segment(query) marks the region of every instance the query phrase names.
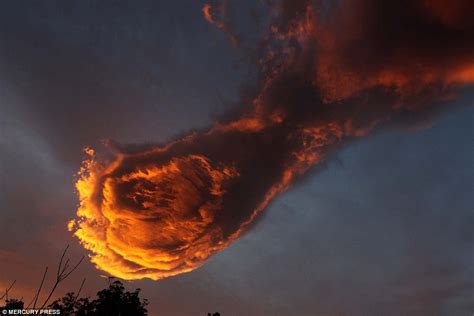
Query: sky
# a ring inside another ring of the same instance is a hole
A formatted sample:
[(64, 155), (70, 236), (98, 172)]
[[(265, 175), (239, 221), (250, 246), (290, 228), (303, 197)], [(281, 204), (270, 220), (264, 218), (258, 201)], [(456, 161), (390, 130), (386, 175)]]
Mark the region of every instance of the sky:
[[(472, 192), (474, 176), (473, 89), (467, 87), (449, 102), (450, 108), (417, 129), (388, 128), (349, 144), (273, 201), (247, 233), (195, 271), (158, 281), (144, 280), (125, 282), (128, 289), (142, 288), (142, 297), (149, 299), (150, 315), (203, 315), (217, 310), (223, 315), (464, 315), (474, 311), (474, 270)], [(4, 1), (0, 6), (0, 289), (17, 279), (11, 295), (29, 300), (37, 288), (45, 266), (54, 267), (66, 245), (70, 245), (71, 260), (87, 253), (67, 229), (67, 222), (74, 218), (78, 203), (74, 185), (86, 146), (101, 147), (101, 140), (111, 139), (120, 143), (160, 143), (194, 129), (204, 128), (234, 108), (247, 87), (255, 81), (246, 48), (235, 46), (226, 34), (205, 20), (201, 11), (203, 1), (141, 1), (137, 4), (127, 1)], [(87, 259), (72, 276), (62, 284), (57, 294), (77, 290), (83, 277), (87, 278), (84, 295), (92, 295), (108, 283)], [(250, 1), (243, 1), (237, 9), (239, 30), (245, 34), (254, 22), (248, 11), (263, 9)]]

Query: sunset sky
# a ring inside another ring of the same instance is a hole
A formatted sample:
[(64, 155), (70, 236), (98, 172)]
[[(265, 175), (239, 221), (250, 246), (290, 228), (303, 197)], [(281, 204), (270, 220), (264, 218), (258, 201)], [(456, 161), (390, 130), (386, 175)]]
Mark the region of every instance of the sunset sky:
[[(17, 1), (0, 2), (0, 290), (18, 280), (10, 295), (29, 301), (36, 290), (46, 265), (54, 270), (64, 248), (69, 244), (72, 261), (89, 254), (67, 228), (68, 221), (75, 219), (79, 202), (74, 185), (81, 163), (85, 159), (84, 146), (103, 148), (102, 140), (111, 140), (120, 144), (161, 144), (195, 130), (209, 129), (221, 117), (232, 117), (255, 87), (259, 77), (253, 54), (268, 13), (264, 5), (256, 1), (229, 2), (226, 12), (233, 28), (216, 26), (203, 15), (204, 1)], [(442, 46), (430, 58), (455, 70), (431, 69), (423, 79), (427, 85), (463, 81), (463, 85), (442, 99), (442, 110), (432, 111), (414, 124), (399, 122), (379, 128), (368, 136), (349, 141), (275, 198), (247, 232), (194, 271), (156, 281), (145, 279), (125, 282), (128, 289), (142, 288), (142, 297), (148, 298), (150, 315), (205, 315), (218, 310), (223, 316), (254, 315), (470, 315), (474, 310), (474, 215), (473, 211), (474, 151), (474, 88), (464, 82), (472, 76), (472, 66), (462, 73), (441, 52), (459, 52)], [(397, 92), (411, 100), (414, 89), (407, 81), (412, 71), (397, 71), (417, 53), (407, 48), (402, 55), (386, 53), (396, 61), (379, 68), (362, 71), (343, 61), (362, 53), (342, 40), (331, 42), (329, 36), (336, 34), (329, 26), (325, 31), (330, 42), (324, 56), (313, 62), (322, 68), (338, 64), (341, 77), (329, 73), (315, 77), (325, 100), (353, 97), (362, 88), (395, 83)], [(87, 278), (83, 294), (92, 296), (107, 285), (106, 273), (87, 260), (60, 286), (57, 295), (77, 290), (83, 278)], [(358, 83), (339, 81), (346, 72), (359, 71)], [(466, 64), (472, 60), (471, 44), (467, 45)], [(468, 38), (473, 38), (473, 27), (455, 25), (467, 29)], [(382, 62), (376, 51), (368, 62)], [(51, 287), (54, 278), (50, 274), (45, 287)], [(287, 112), (298, 117), (301, 113), (292, 108)], [(447, 15), (446, 25), (454, 25)]]

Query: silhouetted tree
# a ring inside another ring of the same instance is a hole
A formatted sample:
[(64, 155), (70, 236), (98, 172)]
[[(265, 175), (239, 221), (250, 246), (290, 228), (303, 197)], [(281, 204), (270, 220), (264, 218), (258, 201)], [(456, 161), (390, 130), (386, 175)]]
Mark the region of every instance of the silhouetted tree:
[(141, 300), (139, 296), (140, 292), (140, 288), (132, 292), (125, 291), (123, 284), (119, 281), (115, 281), (108, 286), (108, 288), (98, 292), (95, 300), (91, 300), (87, 298), (77, 299), (77, 296), (72, 293), (68, 293), (62, 298), (53, 302), (50, 306), (50, 308), (61, 310), (61, 315), (69, 315), (82, 316), (86, 315), (95, 316), (141, 316), (147, 315), (147, 311), (146, 307), (149, 302), (145, 299)]
[[(30, 302), (26, 307), (22, 299), (12, 299), (8, 297), (11, 290), (15, 284), (16, 280), (12, 282), (10, 286), (6, 289), (4, 294), (0, 296), (0, 301), (5, 300), (4, 306), (0, 306), (0, 311), (7, 309), (29, 309), (31, 305), (33, 309), (35, 309), (48, 271), (48, 267), (46, 267), (45, 271), (38, 289), (35, 295)], [(73, 266), (70, 266), (70, 258), (64, 258), (70, 245), (68, 245), (64, 251), (60, 259), (56, 276), (55, 282), (48, 295), (46, 299), (43, 303), (40, 309), (44, 308), (49, 300), (52, 296), (60, 283), (63, 281), (76, 270), (83, 260), (84, 256)], [(78, 293), (80, 292), (85, 281), (85, 278), (82, 283)]]
[(1, 307), (0, 306), (0, 311), (4, 310), (5, 309), (23, 309), (24, 307), (24, 302), (20, 300), (16, 299), (9, 299), (5, 301), (5, 306)]
[(89, 298), (84, 298), (78, 299), (76, 295), (72, 291), (63, 297), (57, 300), (52, 302), (49, 306), (49, 308), (54, 309), (60, 310), (62, 315), (74, 315), (79, 316), (90, 315), (94, 315), (94, 308), (90, 302)]
[[(46, 307), (62, 311), (60, 315), (81, 316), (142, 316), (147, 315), (147, 310), (148, 300), (139, 298), (140, 288), (132, 292), (126, 291), (121, 281), (116, 281), (109, 283), (109, 287), (98, 292), (96, 299), (92, 300), (88, 298), (78, 298), (85, 282), (84, 278), (76, 294), (71, 292), (47, 305), (52, 296), (60, 283), (69, 277), (83, 261), (83, 257), (74, 265), (70, 265), (70, 259), (65, 256), (69, 247), (68, 245), (60, 258), (53, 286), (47, 294), (46, 298), (41, 305), (40, 310)], [(22, 299), (13, 299), (8, 296), (16, 281), (14, 281), (6, 288), (4, 294), (0, 293), (0, 301), (4, 300), (4, 306), (0, 306), (0, 311), (7, 309), (14, 309), (18, 310), (32, 308), (36, 308), (48, 271), (48, 267), (46, 267), (38, 289), (31, 301), (26, 307)]]

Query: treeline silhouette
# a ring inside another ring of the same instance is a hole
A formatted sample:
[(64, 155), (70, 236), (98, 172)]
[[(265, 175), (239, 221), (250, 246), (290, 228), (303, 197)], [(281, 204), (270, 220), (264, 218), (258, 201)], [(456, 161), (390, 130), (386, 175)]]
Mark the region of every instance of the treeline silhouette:
[[(110, 283), (109, 287), (98, 292), (96, 299), (91, 299), (87, 297), (78, 299), (78, 295), (73, 292), (69, 292), (63, 297), (54, 301), (44, 308), (59, 310), (61, 315), (76, 316), (129, 316), (141, 316), (148, 315), (147, 309), (148, 301), (139, 297), (140, 289), (130, 292), (126, 291), (123, 285), (120, 281), (115, 281)], [(0, 307), (0, 312), (5, 309), (25, 309), (24, 301), (14, 299), (7, 299), (4, 306)]]
[[(126, 291), (124, 286), (121, 281), (116, 280), (112, 282), (113, 278), (109, 278), (109, 287), (99, 291), (94, 299), (87, 297), (80, 298), (80, 293), (86, 280), (84, 278), (77, 292), (78, 293), (70, 292), (60, 298), (48, 304), (60, 283), (66, 279), (76, 270), (85, 257), (81, 257), (76, 264), (71, 265), (70, 259), (65, 257), (69, 247), (68, 245), (62, 254), (59, 261), (54, 282), (49, 292), (45, 293), (46, 299), (40, 303), (39, 298), (43, 290), (44, 282), (48, 273), (48, 266), (45, 270), (37, 291), (29, 303), (25, 304), (23, 298), (19, 299), (9, 297), (9, 294), (16, 283), (16, 279), (5, 290), (4, 295), (0, 294), (0, 315), (4, 314), (3, 310), (44, 309), (52, 309), (60, 311), (60, 315), (77, 316), (136, 316), (149, 315), (147, 310), (148, 300), (140, 298), (140, 288), (132, 292)], [(4, 302), (3, 306), (1, 305), (3, 300)]]
[[(11, 298), (9, 294), (16, 283), (15, 279), (6, 289), (2, 295), (0, 291), (0, 315), (9, 310), (38, 309), (52, 309), (60, 311), (60, 315), (71, 316), (147, 316), (148, 312), (146, 307), (149, 303), (147, 299), (140, 298), (140, 289), (130, 292), (126, 290), (122, 282), (113, 278), (109, 278), (109, 283), (108, 287), (97, 292), (96, 298), (92, 299), (88, 297), (79, 297), (86, 280), (84, 277), (77, 292), (69, 292), (60, 298), (48, 303), (54, 294), (60, 283), (67, 279), (78, 267), (82, 262), (85, 257), (82, 257), (72, 266), (70, 259), (66, 257), (69, 246), (69, 244), (63, 252), (60, 258), (53, 285), (49, 291), (45, 293), (46, 298), (41, 304), (39, 298), (44, 290), (43, 286), (48, 273), (48, 267), (46, 267), (36, 293), (27, 305), (22, 299)], [(206, 314), (209, 316), (222, 316), (218, 312)]]

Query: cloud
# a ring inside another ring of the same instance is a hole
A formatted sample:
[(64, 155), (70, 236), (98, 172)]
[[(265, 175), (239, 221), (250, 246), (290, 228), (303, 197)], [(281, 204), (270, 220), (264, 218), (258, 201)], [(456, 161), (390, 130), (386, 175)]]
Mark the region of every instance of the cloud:
[[(324, 13), (311, 1), (282, 1), (271, 6), (272, 20), (261, 44), (260, 81), (250, 107), (243, 104), (243, 110), (235, 117), (217, 122), (207, 130), (198, 131), (164, 145), (118, 146), (108, 154), (97, 154), (88, 148), (89, 158), (84, 161), (77, 187), (81, 204), (77, 212), (78, 219), (70, 223), (70, 228), (92, 254), (92, 260), (99, 269), (125, 279), (151, 278), (155, 280), (194, 270), (204, 264), (211, 255), (225, 248), (248, 230), (262, 212), (275, 197), (289, 188), (291, 184), (345, 143), (373, 132), (384, 123), (396, 122), (403, 118), (422, 118), (439, 107), (443, 101), (454, 96), (458, 88), (473, 83), (472, 70), (472, 24), (466, 20), (461, 10), (440, 14), (439, 5), (416, 2), (348, 0)], [(210, 7), (204, 6), (204, 13), (209, 22), (216, 21)]]
[(231, 41), (234, 46), (238, 46), (241, 42), (240, 38), (235, 32), (229, 21), (226, 13), (227, 9), (227, 1), (222, 1), (222, 2), (211, 4), (213, 3), (205, 3), (202, 8), (203, 15), (205, 20), (209, 23), (216, 26), (217, 28), (221, 30), (230, 37)]

